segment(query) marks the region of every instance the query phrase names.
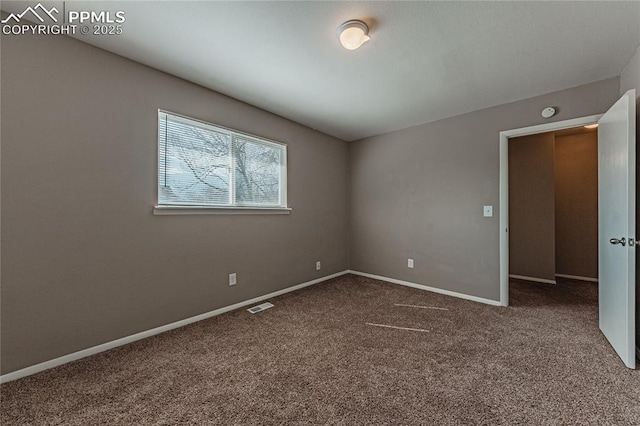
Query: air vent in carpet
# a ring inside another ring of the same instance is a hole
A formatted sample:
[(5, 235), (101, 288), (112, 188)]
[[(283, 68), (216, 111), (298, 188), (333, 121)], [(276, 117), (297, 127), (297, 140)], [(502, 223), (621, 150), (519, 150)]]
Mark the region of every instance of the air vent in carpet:
[(274, 306), (274, 305), (268, 302), (261, 304), (248, 309), (247, 309), (250, 313), (254, 314), (270, 308)]

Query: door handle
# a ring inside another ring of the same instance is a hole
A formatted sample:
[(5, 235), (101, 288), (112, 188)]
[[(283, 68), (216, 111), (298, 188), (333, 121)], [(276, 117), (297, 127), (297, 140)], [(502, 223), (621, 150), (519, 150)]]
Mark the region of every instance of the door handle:
[(611, 244), (615, 245), (619, 244), (623, 246), (626, 246), (626, 238), (622, 237), (624, 238), (619, 239), (615, 238), (611, 238), (610, 241)]

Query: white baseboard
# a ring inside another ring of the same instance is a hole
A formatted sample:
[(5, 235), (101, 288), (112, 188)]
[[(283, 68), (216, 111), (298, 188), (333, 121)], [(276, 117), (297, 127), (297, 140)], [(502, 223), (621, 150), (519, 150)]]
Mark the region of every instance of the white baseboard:
[(516, 279), (529, 281), (536, 282), (551, 284), (557, 284), (555, 280), (551, 280), (533, 277), (517, 275), (509, 274), (509, 278), (513, 278)]
[(465, 294), (424, 285), (401, 280), (391, 278), (357, 271), (349, 270), (349, 273), (383, 281), (419, 289), (445, 295), (459, 298), (495, 306), (502, 306), (501, 302), (493, 300)]
[(555, 274), (556, 277), (571, 279), (577, 280), (597, 283), (598, 282), (598, 278), (586, 277), (582, 276), (578, 276), (563, 274)]
[(349, 270), (340, 272), (290, 287), (271, 293), (195, 316), (128, 336), (47, 361), (0, 376), (0, 383), (4, 383), (28, 376), (74, 361), (93, 355), (149, 337), (203, 320), (249, 305), (294, 291), (349, 273)]

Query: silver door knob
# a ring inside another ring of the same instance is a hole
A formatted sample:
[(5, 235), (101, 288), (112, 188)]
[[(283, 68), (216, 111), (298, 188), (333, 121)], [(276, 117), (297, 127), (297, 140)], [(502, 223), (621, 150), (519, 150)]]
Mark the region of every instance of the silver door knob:
[(626, 246), (626, 238), (622, 237), (624, 238), (619, 239), (615, 238), (611, 238), (610, 241), (611, 244), (615, 245), (619, 244), (623, 246)]

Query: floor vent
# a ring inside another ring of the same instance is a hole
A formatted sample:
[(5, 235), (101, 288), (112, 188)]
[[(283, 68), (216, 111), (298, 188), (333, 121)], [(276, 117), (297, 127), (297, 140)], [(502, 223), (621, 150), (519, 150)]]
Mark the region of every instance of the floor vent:
[(254, 314), (270, 308), (274, 306), (274, 305), (268, 302), (261, 304), (248, 309), (247, 309), (250, 313)]

